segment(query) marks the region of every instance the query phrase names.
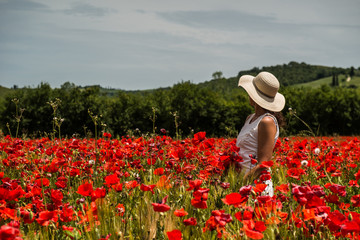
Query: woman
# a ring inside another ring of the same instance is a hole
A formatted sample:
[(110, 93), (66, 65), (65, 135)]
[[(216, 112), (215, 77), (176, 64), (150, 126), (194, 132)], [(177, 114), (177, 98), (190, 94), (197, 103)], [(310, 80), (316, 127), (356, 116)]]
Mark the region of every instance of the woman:
[[(240, 149), (239, 154), (244, 160), (240, 163), (241, 171), (245, 174), (244, 179), (246, 181), (257, 179), (265, 169), (270, 172), (270, 170), (260, 166), (262, 162), (271, 160), (275, 144), (279, 135), (279, 125), (278, 120), (275, 115), (281, 116), (280, 111), (284, 108), (285, 102), (284, 96), (278, 92), (280, 84), (276, 77), (272, 74), (268, 72), (261, 72), (255, 77), (248, 75), (241, 76), (238, 85), (245, 89), (249, 96), (250, 104), (254, 107), (255, 112), (247, 117), (246, 121), (237, 138), (237, 145)], [(264, 182), (268, 185), (263, 194), (273, 196), (273, 188), (271, 179)]]

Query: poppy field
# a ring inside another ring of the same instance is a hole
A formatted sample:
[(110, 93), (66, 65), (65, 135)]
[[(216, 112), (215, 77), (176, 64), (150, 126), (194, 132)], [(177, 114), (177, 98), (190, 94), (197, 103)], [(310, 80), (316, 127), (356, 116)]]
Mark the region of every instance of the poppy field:
[[(200, 132), (189, 138), (178, 140), (165, 135), (155, 135), (139, 137), (129, 136), (116, 139), (106, 132), (100, 139), (52, 139), (46, 138), (22, 139), (6, 136), (0, 137), (0, 239), (218, 239), (360, 239), (360, 141), (355, 137), (301, 137), (282, 138), (277, 141), (272, 161), (262, 163), (263, 167), (271, 168), (271, 174), (265, 170), (260, 178), (244, 183), (241, 173), (234, 166), (243, 159), (237, 155), (238, 149), (235, 145), (236, 140), (228, 138), (208, 138), (205, 132)], [(275, 193), (273, 197), (261, 195), (266, 186), (263, 182), (269, 178), (273, 180)]]

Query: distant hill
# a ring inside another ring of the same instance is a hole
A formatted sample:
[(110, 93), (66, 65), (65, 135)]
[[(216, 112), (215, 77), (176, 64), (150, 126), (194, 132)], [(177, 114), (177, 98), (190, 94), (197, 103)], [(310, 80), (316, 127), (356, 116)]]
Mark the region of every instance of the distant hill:
[[(360, 86), (360, 76), (353, 76), (351, 79), (349, 76), (341, 74), (341, 75), (338, 76), (339, 82), (339, 87), (354, 88), (359, 88)], [(331, 86), (332, 84), (332, 76), (323, 78), (313, 81), (299, 84), (292, 85), (295, 87), (306, 87), (317, 88), (321, 86), (322, 85), (327, 85)]]
[(293, 61), (286, 64), (278, 65), (274, 66), (270, 66), (259, 68), (255, 67), (250, 70), (240, 71), (236, 77), (216, 79), (198, 84), (201, 86), (207, 87), (211, 89), (215, 89), (217, 88), (224, 89), (228, 88), (224, 85), (232, 86), (230, 87), (232, 88), (237, 85), (239, 77), (243, 75), (250, 75), (255, 76), (259, 73), (263, 71), (267, 71), (273, 73), (277, 77), (279, 81), (282, 86), (289, 86), (297, 84), (306, 83), (314, 81), (323, 78), (330, 77), (334, 74), (340, 75), (340, 74), (344, 75), (350, 73), (350, 68), (326, 67), (328, 66), (311, 65), (304, 63), (298, 63)]
[(1, 98), (5, 97), (8, 93), (12, 92), (14, 89), (7, 88), (0, 85), (0, 98)]
[[(215, 79), (197, 84), (198, 86), (210, 89), (225, 95), (229, 95), (233, 91), (238, 91), (237, 87), (240, 76), (245, 75), (250, 75), (255, 76), (262, 71), (267, 71), (273, 73), (278, 79), (282, 87), (287, 87), (291, 86), (298, 87), (304, 86), (305, 87), (318, 87), (324, 84), (332, 85), (332, 76), (334, 75), (338, 76), (340, 87), (349, 87), (356, 88), (360, 86), (359, 78), (360, 78), (360, 69), (331, 67), (315, 65), (311, 65), (304, 63), (298, 63), (293, 61), (286, 64), (259, 68), (255, 67), (252, 70), (240, 71), (236, 77), (225, 78), (221, 76), (220, 72), (214, 73)], [(354, 75), (351, 82), (346, 82), (346, 79), (352, 70)]]
[[(250, 75), (255, 76), (262, 71), (267, 71), (273, 73), (279, 80), (282, 87), (291, 86), (302, 87), (318, 87), (323, 84), (331, 84), (333, 74), (339, 77), (339, 86), (344, 87), (351, 87), (355, 88), (360, 86), (360, 69), (332, 67), (306, 64), (305, 62), (300, 63), (292, 61), (287, 64), (284, 64), (272, 66), (265, 66), (261, 68), (255, 67), (249, 70), (240, 71), (236, 77), (224, 78), (221, 72), (216, 72), (214, 79), (196, 84), (200, 87), (206, 88), (224, 94), (236, 91), (239, 77), (243, 75)], [(104, 88), (99, 85), (79, 87), (85, 89), (91, 87), (100, 88), (100, 94), (110, 96), (116, 96), (119, 91), (135, 94), (144, 94), (151, 93), (158, 90), (170, 90), (170, 87), (144, 90), (125, 90), (109, 88)], [(0, 86), (0, 99), (5, 97), (4, 96), (8, 93), (15, 90)], [(346, 79), (350, 73), (351, 69), (355, 75), (351, 82), (346, 82)], [(71, 83), (66, 83), (69, 85), (75, 87), (75, 85)]]

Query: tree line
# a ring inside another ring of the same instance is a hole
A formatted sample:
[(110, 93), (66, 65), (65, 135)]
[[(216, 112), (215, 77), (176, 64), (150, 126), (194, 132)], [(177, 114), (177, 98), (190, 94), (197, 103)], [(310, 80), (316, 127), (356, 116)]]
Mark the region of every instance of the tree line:
[[(65, 83), (59, 88), (52, 89), (48, 83), (42, 83), (34, 89), (27, 88), (17, 89), (6, 96), (0, 104), (0, 128), (4, 134), (8, 134), (20, 136), (37, 137), (52, 134), (57, 137), (86, 136), (94, 136), (95, 132), (103, 130), (109, 132), (115, 136), (121, 136), (132, 134), (157, 133), (185, 137), (199, 131), (206, 131), (208, 136), (221, 137), (219, 136), (235, 137), (243, 124), (246, 118), (252, 111), (246, 92), (235, 85), (232, 91), (223, 92), (186, 81), (174, 85), (167, 89), (156, 89), (152, 91), (138, 92), (131, 92), (119, 91), (113, 96), (109, 96), (97, 86), (82, 88), (71, 83)], [(286, 106), (282, 112), (286, 120), (286, 125), (281, 131), (282, 136), (303, 134), (324, 135), (360, 135), (360, 89), (341, 88), (324, 85), (318, 89), (283, 87), (279, 90), (286, 98)]]

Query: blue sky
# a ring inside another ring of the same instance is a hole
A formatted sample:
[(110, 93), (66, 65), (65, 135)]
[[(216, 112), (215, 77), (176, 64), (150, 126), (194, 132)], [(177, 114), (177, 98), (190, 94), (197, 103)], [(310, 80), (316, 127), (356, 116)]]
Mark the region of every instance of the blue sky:
[(14, 85), (35, 87), (42, 82), (47, 82), (53, 87), (59, 87), (65, 82), (71, 82), (80, 86), (99, 84), (104, 87), (132, 90), (167, 87), (179, 82), (189, 80), (195, 83), (209, 81), (214, 71), (222, 71), (225, 77), (232, 77), (237, 75), (239, 71), (257, 67), (276, 65), (295, 61), (319, 65), (343, 67), (360, 67), (360, 0), (305, 0), (301, 1), (279, 0), (185, 0), (181, 1), (163, 0), (56, 0), (0, 0), (0, 85), (10, 87)]

